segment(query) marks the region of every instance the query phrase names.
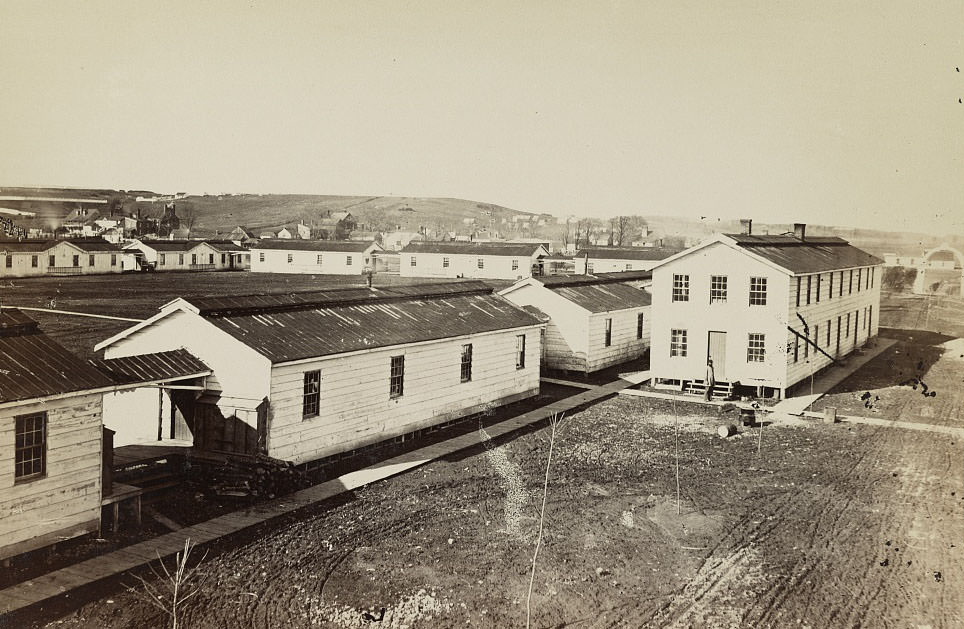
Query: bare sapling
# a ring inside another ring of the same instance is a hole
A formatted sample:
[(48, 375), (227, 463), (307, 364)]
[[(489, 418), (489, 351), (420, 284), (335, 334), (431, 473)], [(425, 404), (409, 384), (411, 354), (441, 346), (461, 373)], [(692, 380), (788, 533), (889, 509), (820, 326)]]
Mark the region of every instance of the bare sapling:
[(560, 426), (564, 417), (564, 414), (555, 413), (549, 417), (550, 429), (551, 427), (550, 436), (549, 448), (545, 471), (543, 493), (539, 524), (535, 548), (532, 559), (530, 578), (526, 603), (526, 628), (529, 629), (531, 625), (531, 599), (538, 556), (543, 535), (550, 469), (555, 438), (558, 427)]
[(158, 562), (163, 573), (158, 572), (155, 566), (151, 565), (151, 571), (156, 579), (152, 582), (138, 575), (133, 575), (141, 584), (142, 590), (130, 588), (131, 592), (138, 598), (147, 602), (165, 613), (170, 620), (171, 629), (178, 629), (179, 614), (181, 614), (186, 603), (200, 591), (206, 576), (198, 570), (206, 557), (207, 553), (193, 567), (189, 567), (190, 554), (195, 545), (186, 537), (183, 552), (176, 553), (174, 570), (170, 572), (158, 554)]
[(680, 433), (679, 418), (676, 406), (675, 396), (672, 401), (673, 405), (675, 433), (675, 463), (676, 485), (677, 509), (677, 515), (681, 515), (681, 496), (680, 475), (679, 452), (679, 437)]

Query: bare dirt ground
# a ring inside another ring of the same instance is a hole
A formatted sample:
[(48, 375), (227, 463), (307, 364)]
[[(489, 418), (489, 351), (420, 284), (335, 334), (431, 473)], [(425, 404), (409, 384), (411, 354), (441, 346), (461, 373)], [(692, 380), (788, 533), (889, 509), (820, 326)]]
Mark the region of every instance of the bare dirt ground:
[[(753, 428), (725, 441), (714, 434), (720, 419), (696, 405), (678, 403), (680, 514), (676, 505), (676, 418), (672, 401), (616, 397), (565, 419), (553, 451), (543, 544), (538, 560), (532, 603), (534, 627), (964, 627), (964, 529), (961, 444), (946, 436), (861, 425), (768, 426), (761, 435)], [(201, 565), (209, 579), (179, 619), (185, 627), (523, 627), (530, 565), (538, 523), (549, 431), (543, 429), (441, 461), (369, 487), (226, 547)], [(162, 616), (116, 583), (101, 590), (95, 600), (52, 622), (51, 626), (84, 627), (161, 626)], [(382, 624), (370, 624), (364, 614), (378, 618), (385, 607)]]

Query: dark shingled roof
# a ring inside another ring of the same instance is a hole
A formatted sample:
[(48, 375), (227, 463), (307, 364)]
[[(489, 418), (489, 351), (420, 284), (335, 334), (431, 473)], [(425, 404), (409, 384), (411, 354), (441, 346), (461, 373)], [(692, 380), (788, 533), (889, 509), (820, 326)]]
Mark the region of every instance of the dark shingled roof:
[(32, 399), (54, 395), (108, 387), (114, 383), (92, 365), (71, 353), (41, 332), (35, 322), (18, 310), (5, 308), (0, 313), (0, 403)]
[(491, 288), (480, 282), (472, 281), (407, 287), (357, 288), (270, 296), (266, 295), (188, 300), (211, 323), (276, 363), (343, 353), (536, 325), (541, 323), (538, 318), (492, 292)]
[(647, 292), (629, 285), (617, 281), (601, 280), (594, 278), (598, 281), (545, 283), (546, 287), (570, 301), (591, 312), (596, 313), (643, 307), (651, 305), (651, 297)]
[(424, 253), (477, 255), (514, 256), (524, 257), (532, 255), (544, 245), (536, 243), (462, 243), (440, 242), (411, 242), (402, 249), (400, 253)]
[(373, 242), (365, 241), (341, 241), (285, 239), (271, 240), (263, 240), (259, 243), (251, 246), (252, 250), (266, 249), (308, 251), (362, 253), (371, 246)]
[(653, 261), (662, 260), (680, 252), (680, 249), (675, 249), (656, 247), (635, 247), (631, 248), (609, 247), (582, 248), (576, 253), (576, 257), (583, 257), (588, 253), (590, 260), (597, 259), (634, 260)]
[(206, 240), (205, 243), (222, 252), (246, 252), (250, 249), (246, 247), (240, 246), (231, 241)]
[(795, 274), (817, 273), (835, 270), (880, 265), (883, 260), (852, 245), (845, 240), (837, 237), (808, 237), (802, 240), (790, 235), (762, 235), (724, 234), (740, 247), (761, 257)]
[(124, 251), (119, 246), (102, 239), (71, 239), (59, 240), (49, 239), (44, 240), (5, 241), (0, 242), (0, 251), (8, 251), (14, 253), (41, 253), (62, 242), (71, 244), (87, 252), (102, 252), (120, 253)]
[(94, 359), (89, 362), (119, 384), (140, 383), (178, 380), (194, 376), (211, 374), (212, 370), (199, 359), (185, 349), (108, 359)]
[(143, 245), (151, 248), (157, 251), (170, 252), (181, 252), (188, 251), (204, 243), (204, 241), (198, 240), (149, 240), (147, 241), (141, 241)]

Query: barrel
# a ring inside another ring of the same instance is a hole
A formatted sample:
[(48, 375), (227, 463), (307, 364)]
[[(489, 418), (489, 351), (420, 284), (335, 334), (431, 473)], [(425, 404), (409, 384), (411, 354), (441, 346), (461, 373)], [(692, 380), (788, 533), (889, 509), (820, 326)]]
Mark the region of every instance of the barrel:
[(717, 432), (721, 438), (726, 438), (733, 435), (737, 434), (737, 429), (735, 425), (729, 424), (724, 424), (719, 426)]

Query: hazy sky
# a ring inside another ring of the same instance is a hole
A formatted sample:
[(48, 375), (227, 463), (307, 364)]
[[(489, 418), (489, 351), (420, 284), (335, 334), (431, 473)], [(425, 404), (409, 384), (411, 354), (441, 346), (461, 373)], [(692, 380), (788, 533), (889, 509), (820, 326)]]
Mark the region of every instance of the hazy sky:
[(954, 0), (919, 2), (643, 1), (375, 2), (133, 2), (1, 0), (0, 9), (0, 185), (46, 185), (153, 189), (160, 192), (260, 192), (463, 197), (531, 211), (602, 216), (624, 213), (695, 215), (964, 232), (964, 73), (964, 3)]

